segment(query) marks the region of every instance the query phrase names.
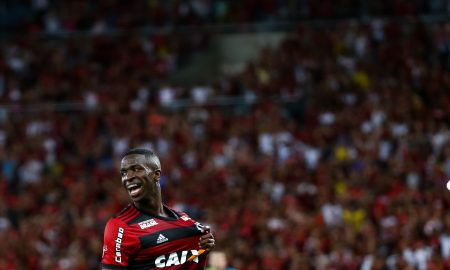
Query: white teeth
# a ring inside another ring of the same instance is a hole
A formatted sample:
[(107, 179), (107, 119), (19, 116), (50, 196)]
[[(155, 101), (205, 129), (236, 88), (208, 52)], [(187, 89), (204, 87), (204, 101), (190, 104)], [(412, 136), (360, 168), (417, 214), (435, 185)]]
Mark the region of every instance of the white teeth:
[(135, 196), (136, 195), (140, 192), (141, 188), (140, 187), (132, 190), (130, 190), (130, 194), (131, 196)]
[(139, 186), (136, 184), (132, 184), (130, 185), (126, 188), (131, 189)]

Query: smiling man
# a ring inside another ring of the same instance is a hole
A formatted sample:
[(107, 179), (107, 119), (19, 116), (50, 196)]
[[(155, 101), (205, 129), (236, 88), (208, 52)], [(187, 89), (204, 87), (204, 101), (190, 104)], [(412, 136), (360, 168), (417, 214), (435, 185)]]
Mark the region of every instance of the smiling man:
[(122, 184), (132, 201), (128, 206), (117, 215), (108, 221), (105, 228), (102, 262), (102, 269), (185, 269), (189, 270), (200, 269), (205, 269), (207, 254), (215, 247), (215, 240), (208, 227), (193, 220), (187, 214), (176, 211), (163, 204), (160, 185), (161, 167), (159, 159), (152, 151), (145, 149), (132, 149), (125, 154), (121, 163), (121, 174)]

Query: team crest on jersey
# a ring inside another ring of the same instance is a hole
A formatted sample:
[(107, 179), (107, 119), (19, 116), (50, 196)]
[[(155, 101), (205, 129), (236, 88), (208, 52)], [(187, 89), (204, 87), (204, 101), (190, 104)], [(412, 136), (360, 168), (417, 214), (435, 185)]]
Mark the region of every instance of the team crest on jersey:
[(107, 249), (107, 245), (105, 245), (103, 246), (102, 259), (104, 257), (105, 253), (106, 251), (107, 253), (108, 247)]
[(138, 223), (138, 225), (139, 225), (141, 229), (145, 229), (159, 224), (152, 218), (153, 219), (146, 220)]
[(195, 225), (198, 230), (203, 233), (205, 232), (206, 226), (198, 222), (195, 222)]

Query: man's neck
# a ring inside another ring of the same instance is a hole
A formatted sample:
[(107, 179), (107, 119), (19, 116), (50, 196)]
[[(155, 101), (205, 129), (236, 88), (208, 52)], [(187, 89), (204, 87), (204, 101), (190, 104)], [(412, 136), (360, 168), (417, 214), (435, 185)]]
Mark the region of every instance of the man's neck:
[(164, 209), (162, 202), (157, 203), (143, 202), (135, 202), (134, 205), (140, 210), (147, 213), (158, 216), (168, 217), (168, 215)]

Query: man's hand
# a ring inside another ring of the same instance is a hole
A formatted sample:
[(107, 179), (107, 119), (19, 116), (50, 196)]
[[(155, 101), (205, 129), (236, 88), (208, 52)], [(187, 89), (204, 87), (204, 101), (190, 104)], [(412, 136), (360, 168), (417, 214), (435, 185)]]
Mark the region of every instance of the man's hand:
[(195, 258), (203, 254), (208, 254), (215, 246), (215, 240), (212, 234), (211, 234), (209, 226), (208, 227), (207, 225), (203, 231), (204, 234), (199, 238), (199, 247), (198, 254), (190, 256), (187, 260), (189, 262), (193, 261)]
[(214, 237), (210, 231), (210, 227), (208, 226), (206, 226), (204, 230), (204, 234), (200, 237), (199, 242), (199, 247), (200, 249), (204, 249), (206, 254), (210, 252), (215, 246), (215, 241)]

